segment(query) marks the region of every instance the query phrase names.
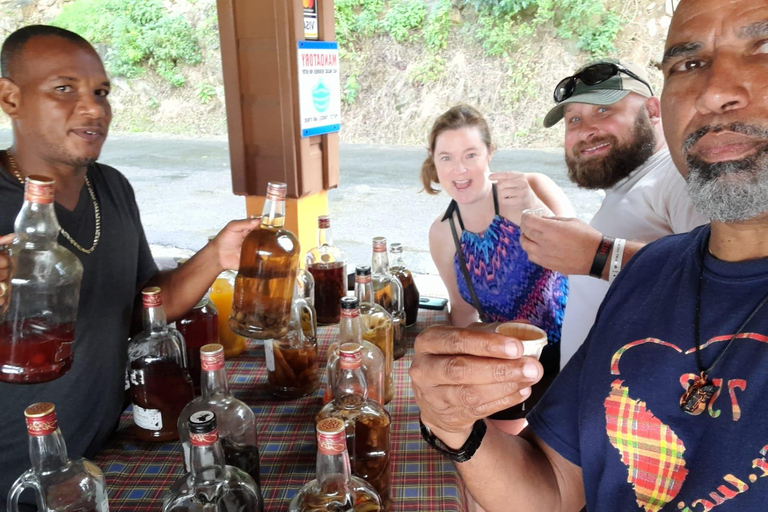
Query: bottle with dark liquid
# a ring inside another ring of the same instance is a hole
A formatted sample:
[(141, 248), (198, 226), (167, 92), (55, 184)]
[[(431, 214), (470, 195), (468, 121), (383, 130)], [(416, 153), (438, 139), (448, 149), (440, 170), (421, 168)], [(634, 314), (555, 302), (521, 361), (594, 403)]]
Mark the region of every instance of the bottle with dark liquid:
[[(281, 399), (295, 399), (312, 393), (318, 389), (320, 384), (320, 369), (318, 353), (315, 310), (300, 294), (297, 286), (294, 293), (291, 315), (286, 335), (273, 340), (265, 340), (264, 345), (267, 370), (268, 387), (274, 396)], [(305, 335), (302, 318), (307, 317), (306, 324), (310, 331), (309, 335)]]
[(201, 373), (200, 350), (206, 344), (219, 343), (218, 318), (218, 313), (215, 306), (209, 298), (210, 294), (210, 289), (193, 309), (188, 312), (176, 322), (178, 330), (183, 336), (185, 341), (188, 369), (194, 385), (195, 392), (199, 394), (201, 390)]
[(390, 251), (392, 256), (392, 260), (390, 268), (391, 273), (399, 279), (403, 289), (405, 316), (405, 325), (409, 327), (413, 325), (417, 322), (420, 295), (411, 272), (406, 266), (402, 256), (403, 246), (399, 243), (390, 243)]
[(363, 339), (358, 298), (352, 297), (345, 297), (340, 300), (341, 320), (339, 326), (339, 339), (330, 345), (328, 351), (328, 359), (326, 367), (327, 377), (327, 384), (323, 399), (324, 403), (330, 402), (334, 397), (333, 393), (335, 381), (341, 370), (339, 366), (339, 347), (345, 343), (356, 343), (362, 345), (362, 366), (368, 385), (368, 397), (384, 405), (392, 399), (392, 392), (386, 388), (386, 377), (385, 373), (388, 366), (383, 353), (376, 345)]
[(1, 284), (5, 289), (5, 305), (0, 306), (0, 381), (25, 384), (51, 381), (65, 374), (73, 364), (73, 344), (83, 266), (75, 255), (56, 241), (61, 229), (54, 210), (54, 180), (40, 176), (26, 177), (24, 203), (15, 221), (15, 239), (9, 249), (0, 246), (0, 250), (9, 252), (11, 267), (10, 281)]
[(188, 421), (190, 453), (190, 471), (174, 483), (163, 497), (163, 512), (198, 512), (211, 511), (232, 512), (249, 511), (259, 512), (263, 511), (263, 499), (254, 480), (248, 474), (236, 467), (226, 464), (224, 452), (220, 443), (216, 415), (213, 411), (203, 410), (192, 414)]
[(355, 294), (360, 304), (360, 322), (363, 340), (367, 341), (379, 348), (384, 356), (384, 370), (383, 379), (384, 393), (382, 403), (387, 405), (394, 397), (395, 392), (394, 371), (394, 323), (391, 315), (381, 306), (374, 301), (371, 270), (370, 266), (357, 266), (355, 277)]
[(403, 288), (399, 280), (390, 271), (387, 250), (387, 243), (385, 237), (373, 237), (372, 280), (375, 302), (385, 308), (392, 316), (394, 332), (394, 359), (398, 359), (404, 356), (407, 350), (406, 344), (407, 340), (404, 332), (406, 318), (405, 317)]
[(241, 401), (233, 397), (229, 390), (227, 375), (224, 366), (224, 350), (220, 344), (208, 344), (199, 349), (202, 372), (201, 378), (202, 386), (202, 396), (196, 398), (187, 405), (180, 414), (178, 422), (179, 436), (183, 446), (185, 471), (191, 471), (190, 452), (191, 454), (190, 435), (188, 427), (189, 418), (196, 412), (207, 410), (213, 411), (217, 417), (219, 436), (227, 464), (237, 467), (250, 475), (258, 485), (260, 485), (259, 466), (259, 451), (256, 432), (255, 416), (251, 408)]
[(352, 474), (364, 479), (374, 487), (381, 498), (382, 510), (391, 511), (390, 416), (381, 404), (368, 398), (368, 388), (362, 368), (362, 346), (355, 343), (345, 343), (339, 348), (341, 372), (336, 379), (334, 390), (334, 400), (323, 407), (316, 417), (317, 422), (329, 418), (337, 418), (346, 422), (346, 442), (350, 458)]
[(144, 309), (144, 331), (133, 337), (128, 346), (129, 374), (135, 429), (138, 440), (148, 442), (163, 442), (178, 439), (177, 423), (180, 412), (194, 397), (193, 384), (185, 364), (184, 338), (175, 330), (168, 327), (162, 304), (161, 293), (159, 287), (149, 287), (141, 291)]
[(295, 235), (284, 227), (285, 217), (286, 184), (269, 182), (260, 227), (251, 231), (246, 237), (242, 245), (239, 271), (235, 283), (233, 303), (229, 321), (229, 325), (234, 332), (248, 338), (259, 339), (272, 339), (286, 336), (291, 309), (291, 305), (300, 252), (299, 242)]
[(23, 491), (28, 488), (37, 493), (37, 501), (40, 512), (105, 512), (109, 511), (107, 492), (104, 476), (99, 468), (86, 459), (72, 460), (68, 458), (66, 444), (57, 424), (54, 403), (37, 403), (26, 408), (25, 414), (29, 439), (29, 450), (32, 467), (18, 478), (10, 490), (7, 503), (9, 512), (18, 512), (19, 508), (18, 501)]
[(315, 307), (317, 314), (317, 320), (319, 324), (327, 324), (338, 323), (340, 319), (340, 299), (346, 295), (346, 254), (332, 243), (329, 216), (319, 216), (318, 221), (318, 246), (308, 251), (306, 258), (306, 267), (315, 279)]
[(291, 500), (288, 512), (377, 512), (382, 511), (381, 500), (376, 491), (369, 483), (362, 479), (352, 475), (346, 441), (345, 421), (334, 417), (318, 421), (316, 426), (318, 450), (316, 466), (316, 478), (303, 486)]

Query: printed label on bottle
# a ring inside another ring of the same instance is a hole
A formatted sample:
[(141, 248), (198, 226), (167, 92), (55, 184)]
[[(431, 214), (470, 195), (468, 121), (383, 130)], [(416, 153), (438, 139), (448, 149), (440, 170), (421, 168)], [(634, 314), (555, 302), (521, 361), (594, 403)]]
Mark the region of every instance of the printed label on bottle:
[(162, 415), (160, 411), (156, 409), (145, 409), (135, 404), (134, 403), (133, 408), (134, 421), (137, 426), (146, 430), (159, 431), (163, 429)]
[(273, 372), (275, 371), (275, 361), (273, 347), (273, 340), (266, 340), (264, 344), (266, 362), (268, 371)]
[(129, 374), (130, 380), (130, 384), (134, 386), (138, 386), (145, 385), (144, 373), (143, 370), (138, 370), (132, 369)]

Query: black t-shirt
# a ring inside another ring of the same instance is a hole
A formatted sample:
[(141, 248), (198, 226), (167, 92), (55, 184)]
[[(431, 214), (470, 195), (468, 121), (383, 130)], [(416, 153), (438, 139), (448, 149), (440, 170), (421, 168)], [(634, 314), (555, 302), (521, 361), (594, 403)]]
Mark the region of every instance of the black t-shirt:
[[(93, 164), (86, 171), (99, 202), (101, 221), (101, 237), (95, 252), (86, 255), (73, 247), (60, 235), (58, 241), (79, 258), (84, 268), (76, 327), (73, 366), (63, 377), (47, 383), (28, 385), (0, 383), (0, 506), (0, 510), (5, 510), (5, 497), (16, 478), (30, 467), (24, 409), (30, 404), (43, 401), (55, 403), (59, 426), (65, 438), (70, 458), (92, 457), (99, 451), (117, 423), (122, 410), (129, 330), (137, 287), (157, 272), (143, 229), (133, 190), (125, 177), (115, 169), (101, 164)], [(59, 223), (82, 247), (92, 247), (95, 228), (94, 208), (87, 189), (83, 186), (76, 208), (71, 212), (56, 203), (55, 208)], [(23, 202), (23, 187), (15, 178), (0, 166), (0, 235), (13, 232), (13, 224)], [(33, 497), (26, 492), (24, 502)]]

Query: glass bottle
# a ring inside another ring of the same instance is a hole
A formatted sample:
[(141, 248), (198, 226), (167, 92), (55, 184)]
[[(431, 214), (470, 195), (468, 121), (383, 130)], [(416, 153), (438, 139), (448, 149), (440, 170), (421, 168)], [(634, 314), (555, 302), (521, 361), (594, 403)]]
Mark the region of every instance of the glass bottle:
[(150, 442), (162, 442), (178, 439), (177, 421), (179, 414), (189, 401), (194, 398), (193, 384), (185, 364), (184, 338), (174, 329), (168, 328), (159, 287), (147, 287), (142, 292), (144, 311), (144, 331), (131, 338), (128, 346), (129, 374), (134, 421), (137, 438), (141, 441)]
[(73, 364), (73, 344), (83, 266), (75, 255), (56, 241), (61, 229), (54, 210), (54, 180), (41, 176), (28, 176), (26, 180), (23, 206), (16, 218), (14, 229), (16, 235), (10, 249), (0, 247), (10, 255), (12, 269), (7, 301), (0, 314), (0, 381), (25, 384), (51, 381), (65, 374)]
[(226, 465), (224, 451), (220, 443), (216, 415), (213, 411), (203, 410), (192, 414), (188, 421), (188, 427), (190, 438), (190, 471), (175, 482), (165, 494), (163, 500), (163, 512), (202, 512), (213, 511), (220, 512), (263, 511), (264, 504), (256, 483), (248, 474), (234, 466)]
[(306, 254), (306, 267), (313, 276), (315, 281), (317, 321), (321, 324), (329, 324), (338, 323), (340, 319), (340, 299), (346, 295), (346, 254), (332, 243), (329, 216), (318, 216), (318, 245)]
[(233, 397), (229, 390), (227, 375), (224, 366), (224, 352), (221, 344), (209, 344), (199, 348), (199, 356), (201, 367), (202, 396), (195, 399), (186, 405), (179, 416), (178, 425), (180, 440), (183, 446), (185, 470), (191, 471), (190, 453), (191, 449), (188, 422), (193, 413), (208, 410), (216, 414), (219, 427), (219, 438), (224, 452), (226, 463), (239, 468), (249, 474), (260, 485), (259, 467), (259, 451), (256, 432), (255, 416), (251, 408), (241, 401)]
[[(313, 308), (315, 307), (315, 281), (311, 273), (298, 267), (297, 274), (295, 296), (302, 298)], [(301, 323), (304, 334), (308, 337), (313, 337), (313, 332), (317, 333), (317, 318), (312, 319), (307, 310), (302, 310), (301, 319)]]
[(419, 301), (420, 295), (411, 272), (406, 266), (402, 256), (403, 246), (399, 243), (390, 243), (390, 250), (392, 257), (392, 261), (390, 269), (391, 273), (397, 277), (402, 286), (403, 290), (405, 317), (405, 325), (409, 327), (417, 323)]
[(291, 312), (291, 305), (300, 251), (299, 242), (295, 235), (284, 227), (285, 219), (285, 203), (287, 188), (285, 183), (275, 183), (269, 182), (262, 215), (260, 228), (252, 230), (246, 237), (242, 245), (239, 271), (235, 283), (233, 302), (229, 323), (232, 330), (245, 337), (257, 339), (272, 339), (286, 336)]
[(209, 297), (210, 289), (193, 309), (186, 313), (183, 317), (176, 321), (176, 325), (185, 341), (188, 369), (194, 385), (195, 392), (199, 394), (201, 390), (201, 373), (200, 350), (202, 346), (219, 342), (218, 323), (218, 311)]
[(390, 314), (381, 306), (374, 301), (371, 270), (370, 266), (357, 266), (355, 276), (355, 293), (360, 305), (360, 320), (363, 339), (378, 347), (383, 353), (385, 362), (384, 379), (384, 404), (389, 403), (394, 396), (395, 391), (394, 372), (394, 323)]
[(224, 352), (225, 358), (235, 357), (244, 352), (247, 346), (247, 342), (246, 338), (232, 331), (229, 325), (229, 319), (233, 301), (234, 287), (236, 273), (230, 270), (226, 270), (220, 274), (211, 287), (210, 292), (210, 299), (213, 303), (218, 313), (218, 326), (219, 342), (224, 348)]
[(294, 496), (289, 505), (288, 512), (377, 512), (382, 510), (380, 498), (373, 487), (366, 481), (352, 475), (349, 456), (345, 440), (346, 434), (344, 420), (335, 417), (321, 420), (316, 425), (318, 449), (316, 467), (316, 478), (303, 486)]
[[(268, 387), (274, 396), (283, 399), (293, 399), (308, 395), (317, 390), (320, 384), (320, 375), (315, 314), (314, 309), (303, 297), (299, 296), (298, 288), (295, 286), (294, 297), (288, 329), (285, 336), (271, 340), (265, 340), (264, 345), (267, 369)], [(302, 315), (306, 315), (310, 318), (307, 323), (311, 330), (310, 335), (305, 335), (302, 325)]]
[(7, 499), (8, 512), (15, 512), (19, 511), (18, 500), (24, 490), (28, 487), (36, 492), (39, 512), (75, 511), (90, 512), (105, 512), (109, 511), (107, 492), (104, 475), (98, 467), (86, 459), (72, 460), (68, 458), (66, 444), (57, 423), (54, 403), (37, 403), (26, 408), (25, 413), (29, 442), (29, 453), (32, 467), (20, 476), (13, 485)]
[(336, 380), (334, 390), (334, 400), (324, 406), (318, 414), (315, 420), (320, 421), (327, 418), (338, 418), (346, 422), (346, 440), (353, 475), (363, 478), (374, 487), (381, 498), (382, 510), (388, 511), (391, 507), (390, 416), (384, 407), (377, 402), (368, 398), (368, 388), (362, 368), (362, 346), (356, 343), (345, 343), (339, 348), (341, 370)]
[(386, 387), (389, 379), (386, 374), (387, 368), (392, 368), (387, 363), (384, 355), (380, 349), (372, 343), (363, 339), (359, 302), (356, 297), (343, 297), (340, 302), (341, 320), (339, 326), (339, 338), (328, 347), (328, 359), (326, 367), (327, 381), (323, 402), (328, 404), (334, 397), (333, 392), (336, 379), (340, 372), (339, 361), (339, 347), (345, 343), (357, 343), (363, 347), (363, 360), (362, 364), (368, 386), (368, 397), (385, 405), (392, 399), (392, 391)]
[(407, 350), (406, 343), (406, 337), (404, 333), (405, 319), (403, 288), (399, 280), (390, 272), (388, 258), (386, 237), (373, 237), (372, 280), (375, 302), (385, 308), (392, 316), (394, 332), (394, 359), (398, 359), (404, 356)]

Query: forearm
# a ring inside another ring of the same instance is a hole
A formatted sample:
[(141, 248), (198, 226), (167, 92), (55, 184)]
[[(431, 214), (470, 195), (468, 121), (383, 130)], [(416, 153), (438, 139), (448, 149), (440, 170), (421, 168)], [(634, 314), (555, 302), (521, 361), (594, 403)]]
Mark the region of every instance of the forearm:
[[(644, 242), (633, 241), (631, 240), (626, 240), (623, 251), (623, 256), (621, 262), (621, 268), (623, 268), (636, 253), (646, 245)], [(611, 259), (610, 257), (602, 271), (601, 279), (608, 281), (609, 279), (611, 264)]]
[(169, 322), (175, 321), (195, 306), (205, 293), (219, 274), (224, 270), (219, 263), (218, 253), (210, 241), (207, 245), (186, 262), (177, 268), (169, 271), (158, 272), (147, 285), (160, 287), (162, 291), (164, 309)]

